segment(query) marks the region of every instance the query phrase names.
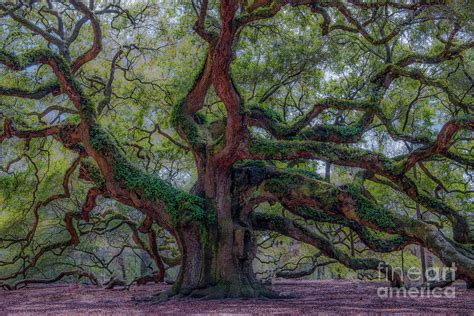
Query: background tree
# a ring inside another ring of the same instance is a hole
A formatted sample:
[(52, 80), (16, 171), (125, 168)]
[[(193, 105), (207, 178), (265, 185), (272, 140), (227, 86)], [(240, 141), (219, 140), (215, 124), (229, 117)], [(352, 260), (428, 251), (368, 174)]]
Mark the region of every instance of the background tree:
[[(114, 220), (129, 226), (136, 246), (150, 254), (157, 266), (157, 280), (163, 280), (165, 266), (157, 247), (156, 225), (173, 237), (179, 250), (180, 271), (171, 294), (213, 297), (254, 297), (275, 295), (258, 282), (251, 266), (256, 253), (256, 231), (273, 231), (316, 247), (325, 256), (355, 270), (377, 270), (382, 260), (362, 257), (342, 249), (333, 239), (313, 227), (336, 224), (355, 235), (373, 251), (385, 253), (401, 249), (408, 244), (421, 244), (447, 265), (456, 264), (458, 276), (474, 286), (474, 263), (472, 219), (472, 66), (472, 9), (461, 4), (299, 0), (211, 1), (203, 0), (180, 4), (149, 1), (124, 5), (119, 2), (57, 1), (5, 2), (0, 4), (3, 42), (0, 52), (3, 133), (0, 137), (5, 168), (0, 178), (7, 212), (16, 211), (0, 229), (9, 232), (1, 239), (9, 257), (1, 263), (14, 269), (1, 280), (10, 280), (26, 274), (46, 254), (61, 254), (72, 247), (78, 247), (83, 236), (107, 229)], [(65, 228), (39, 243), (42, 213), (58, 200), (69, 200), (69, 209), (59, 211)], [(129, 207), (120, 212), (98, 211), (97, 204), (112, 200)], [(330, 179), (318, 175), (324, 172), (320, 161), (335, 169)], [(385, 269), (395, 286), (402, 282), (389, 266)], [(278, 204), (287, 211), (274, 213), (267, 204)], [(141, 213), (141, 223), (130, 217), (134, 209)], [(416, 208), (426, 214), (416, 218)], [(81, 198), (80, 206), (71, 202)]]

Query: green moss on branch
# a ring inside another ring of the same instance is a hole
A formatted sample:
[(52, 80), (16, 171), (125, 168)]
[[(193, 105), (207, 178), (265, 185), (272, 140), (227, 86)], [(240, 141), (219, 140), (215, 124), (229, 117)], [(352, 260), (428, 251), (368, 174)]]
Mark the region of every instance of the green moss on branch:
[(90, 144), (94, 149), (112, 161), (113, 167), (114, 180), (118, 181), (124, 185), (128, 190), (135, 192), (151, 201), (161, 200), (172, 217), (174, 225), (183, 220), (195, 220), (207, 224), (213, 222), (215, 213), (206, 211), (203, 199), (199, 197), (179, 190), (157, 176), (144, 172), (129, 162), (127, 158), (118, 150), (118, 146), (108, 132), (96, 125), (91, 130)]

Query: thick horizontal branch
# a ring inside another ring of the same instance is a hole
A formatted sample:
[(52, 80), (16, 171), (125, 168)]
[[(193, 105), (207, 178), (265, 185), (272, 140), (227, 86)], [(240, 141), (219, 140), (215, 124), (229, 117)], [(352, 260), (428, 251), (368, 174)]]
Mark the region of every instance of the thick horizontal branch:
[(59, 84), (56, 82), (51, 83), (40, 86), (34, 90), (18, 88), (14, 88), (0, 87), (0, 96), (10, 96), (23, 98), (28, 99), (33, 99), (38, 100), (43, 98), (50, 94), (57, 95), (61, 93)]
[(317, 117), (324, 109), (332, 107), (343, 109), (347, 109), (347, 104), (354, 104), (354, 102), (343, 100), (327, 100), (317, 104), (306, 114), (299, 119), (292, 123), (288, 124), (283, 123), (282, 120), (277, 113), (263, 106), (254, 106), (250, 109), (249, 120), (249, 125), (259, 127), (264, 129), (277, 139), (311, 140), (315, 141), (341, 143), (354, 143), (359, 141), (374, 117), (374, 111), (371, 110), (372, 106), (367, 106), (362, 103), (357, 104), (367, 112), (360, 119), (360, 120), (349, 126), (331, 125), (319, 125), (308, 127), (313, 119)]
[[(254, 212), (252, 215), (252, 224), (254, 229), (259, 230), (271, 230), (294, 239), (311, 245), (315, 247), (328, 257), (336, 260), (347, 267), (354, 270), (377, 270), (386, 267), (386, 265), (383, 261), (373, 258), (356, 258), (352, 257), (336, 247), (327, 239), (311, 231), (297, 222), (288, 219), (281, 216)], [(393, 286), (401, 286), (401, 280), (399, 276), (392, 273), (392, 271), (389, 267), (387, 275), (390, 277), (395, 276), (392, 281)]]
[(375, 231), (360, 224), (354, 221), (310, 208), (306, 207), (298, 207), (289, 209), (292, 213), (308, 220), (313, 220), (316, 222), (321, 222), (342, 225), (349, 228), (357, 234), (361, 240), (367, 247), (376, 252), (383, 253), (395, 251), (403, 249), (406, 245), (410, 243), (410, 239), (396, 235), (380, 236), (380, 234)]
[[(397, 235), (393, 235), (381, 236), (381, 234), (352, 220), (327, 212), (315, 208), (297, 204), (288, 204), (282, 203), (284, 207), (294, 214), (306, 220), (312, 220), (316, 222), (335, 224), (344, 226), (354, 231), (365, 245), (374, 251), (384, 253), (399, 250), (409, 243), (414, 241), (408, 238)], [(271, 202), (275, 202), (270, 196), (260, 195), (255, 195), (253, 192), (263, 181), (270, 180), (274, 177), (279, 175), (280, 172), (270, 165), (261, 164), (249, 161), (243, 164), (237, 165), (233, 171), (235, 181), (240, 190), (240, 194), (244, 200), (248, 200), (248, 205), (252, 208), (261, 203), (266, 201)], [(294, 175), (297, 176), (309, 176), (315, 179), (323, 180), (312, 174), (296, 170), (287, 169), (288, 176)], [(249, 193), (253, 197), (245, 198)]]
[[(310, 140), (323, 142), (346, 143), (354, 143), (360, 140), (364, 133), (372, 122), (376, 116), (386, 129), (387, 133), (395, 140), (400, 140), (415, 144), (429, 145), (435, 143), (436, 139), (422, 135), (410, 135), (399, 131), (394, 126), (391, 118), (387, 117), (379, 103), (372, 101), (353, 100), (329, 98), (317, 102), (311, 110), (300, 118), (290, 123), (285, 123), (278, 112), (272, 110), (262, 104), (251, 106), (249, 110), (249, 125), (259, 127), (264, 129), (277, 139), (286, 140)], [(343, 111), (360, 111), (365, 113), (359, 120), (348, 126), (328, 125), (316, 125), (312, 127), (308, 127), (313, 119), (317, 117), (322, 111), (329, 108), (336, 109)], [(445, 125), (458, 125), (460, 128), (471, 129), (468, 122), (474, 119), (468, 115), (454, 118)]]
[(58, 125), (41, 127), (34, 129), (19, 129), (12, 120), (6, 118), (3, 123), (3, 132), (0, 136), (0, 144), (7, 139), (14, 137), (22, 139), (44, 138), (47, 137), (52, 136), (61, 143), (64, 147), (76, 152), (82, 157), (86, 156), (86, 153), (82, 145), (80, 144), (81, 140), (78, 133), (78, 125), (65, 123)]
[(273, 177), (264, 180), (258, 188), (258, 192), (268, 200), (278, 201), (290, 210), (303, 206), (323, 211), (323, 212), (351, 220), (376, 230), (392, 234), (397, 234), (422, 245), (438, 256), (445, 264), (449, 265), (454, 262), (458, 268), (459, 274), (470, 282), (474, 281), (474, 253), (465, 246), (454, 242), (448, 238), (433, 225), (394, 212), (380, 205), (376, 204), (365, 196), (360, 188), (353, 185), (337, 186), (315, 179), (311, 179), (304, 176), (279, 172), (275, 172)]
[(404, 193), (412, 199), (432, 211), (447, 217), (453, 223), (455, 239), (460, 242), (469, 242), (474, 240), (474, 236), (470, 230), (467, 219), (458, 211), (444, 202), (419, 191), (415, 183), (405, 175), (417, 162), (438, 155), (443, 155), (451, 144), (451, 140), (457, 131), (461, 128), (471, 129), (474, 121), (469, 117), (455, 119), (447, 123), (440, 132), (436, 141), (430, 146), (420, 148), (407, 155), (394, 158), (388, 158), (380, 154), (357, 148), (352, 148), (343, 145), (309, 141), (282, 141), (266, 140), (259, 138), (254, 139), (250, 146), (250, 158), (260, 160), (276, 160), (317, 159), (327, 161), (338, 165), (361, 168), (366, 170), (373, 175), (380, 175), (390, 180), (400, 192)]
[(12, 120), (5, 119), (3, 123), (3, 134), (0, 135), (0, 144), (6, 139), (14, 137), (25, 139), (37, 138), (41, 138), (46, 137), (53, 135), (59, 135), (60, 131), (60, 126), (45, 127), (34, 130), (19, 130), (16, 126)]
[(17, 282), (12, 285), (4, 284), (0, 285), (5, 289), (12, 290), (16, 290), (25, 287), (30, 284), (49, 284), (54, 283), (61, 280), (66, 277), (71, 276), (75, 276), (79, 278), (86, 278), (90, 280), (92, 284), (96, 285), (100, 285), (100, 284), (96, 276), (92, 273), (81, 270), (72, 270), (70, 271), (66, 271), (59, 273), (56, 277), (48, 279), (24, 279)]
[(435, 54), (430, 54), (410, 53), (400, 58), (392, 63), (385, 64), (368, 80), (386, 89), (390, 86), (394, 79), (401, 77), (408, 77), (426, 84), (440, 89), (447, 94), (451, 102), (462, 107), (466, 107), (456, 96), (452, 90), (448, 87), (446, 83), (441, 80), (434, 80), (427, 77), (420, 71), (415, 69), (407, 69), (408, 66), (419, 63), (420, 64), (440, 64), (444, 62), (458, 57), (465, 51), (473, 47), (474, 47), (474, 42), (469, 42), (454, 46), (449, 43), (445, 43), (445, 49), (439, 53)]

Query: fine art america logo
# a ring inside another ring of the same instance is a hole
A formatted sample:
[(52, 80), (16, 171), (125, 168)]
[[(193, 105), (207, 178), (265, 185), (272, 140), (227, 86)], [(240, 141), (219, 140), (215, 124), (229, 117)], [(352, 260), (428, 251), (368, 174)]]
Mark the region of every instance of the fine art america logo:
[(454, 262), (451, 267), (441, 267), (443, 268), (431, 267), (425, 270), (426, 283), (416, 286), (412, 286), (412, 284), (418, 284), (422, 283), (423, 277), (423, 272), (418, 267), (412, 267), (403, 274), (403, 269), (396, 267), (392, 267), (391, 271), (387, 273), (387, 266), (381, 263), (378, 267), (379, 279), (383, 279), (382, 275), (385, 275), (385, 280), (393, 279), (398, 274), (402, 282), (405, 286), (400, 288), (386, 287), (380, 287), (377, 289), (377, 293), (380, 298), (401, 297), (407, 297), (411, 298), (422, 297), (428, 297), (439, 298), (443, 297), (450, 298), (455, 298), (455, 287), (449, 285), (456, 280), (455, 274), (457, 269)]

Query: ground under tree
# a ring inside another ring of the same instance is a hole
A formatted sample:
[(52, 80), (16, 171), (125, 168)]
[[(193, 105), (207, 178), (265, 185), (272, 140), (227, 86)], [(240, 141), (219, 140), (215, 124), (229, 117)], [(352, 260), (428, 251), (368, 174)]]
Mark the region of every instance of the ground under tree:
[[(22, 206), (33, 214), (34, 220), (22, 235), (16, 232), (1, 237), (1, 246), (11, 254), (1, 265), (19, 267), (0, 281), (13, 280), (28, 273), (46, 253), (58, 253), (80, 244), (82, 236), (92, 233), (99, 218), (107, 223), (117, 219), (130, 227), (135, 244), (148, 253), (156, 265), (156, 280), (163, 280), (165, 263), (171, 259), (160, 256), (154, 225), (173, 236), (181, 254), (174, 259), (181, 269), (170, 293), (206, 297), (263, 297), (276, 295), (257, 281), (251, 265), (256, 253), (256, 231), (273, 231), (316, 247), (325, 256), (355, 270), (377, 270), (382, 260), (351, 255), (311, 228), (316, 223), (338, 224), (353, 232), (372, 251), (385, 253), (399, 250), (409, 244), (422, 245), (448, 266), (457, 265), (457, 277), (474, 286), (474, 230), (472, 226), (472, 140), (474, 127), (472, 88), (472, 9), (440, 1), (428, 3), (290, 0), (220, 1), (194, 1), (178, 4), (150, 1), (133, 3), (64, 1), (1, 2), (2, 31), (0, 94), (3, 129), (0, 139), (3, 152), (15, 151), (19, 156), (3, 160), (2, 187), (14, 189), (16, 173), (28, 170), (35, 183), (27, 193), (33, 201)], [(81, 206), (62, 214), (68, 238), (60, 236), (41, 246), (34, 242), (43, 212), (53, 202), (71, 198), (71, 183), (78, 183), (78, 178), (89, 185)], [(69, 154), (63, 180), (56, 183), (62, 192), (40, 198), (35, 195), (47, 163), (38, 161), (52, 139), (64, 147), (49, 151), (51, 155)], [(158, 167), (163, 152), (179, 152), (193, 162), (187, 187), (162, 178)], [(140, 222), (114, 212), (94, 215), (98, 197), (117, 201), (143, 213)], [(319, 175), (318, 162), (324, 162), (341, 175), (336, 183)], [(280, 204), (286, 211), (282, 214), (269, 211), (267, 205)], [(424, 218), (413, 217), (414, 206), (423, 210)], [(6, 194), (4, 200), (15, 200), (15, 194)], [(401, 285), (396, 274), (391, 284)], [(160, 52), (172, 45), (173, 53)], [(92, 229), (80, 229), (92, 221)]]

